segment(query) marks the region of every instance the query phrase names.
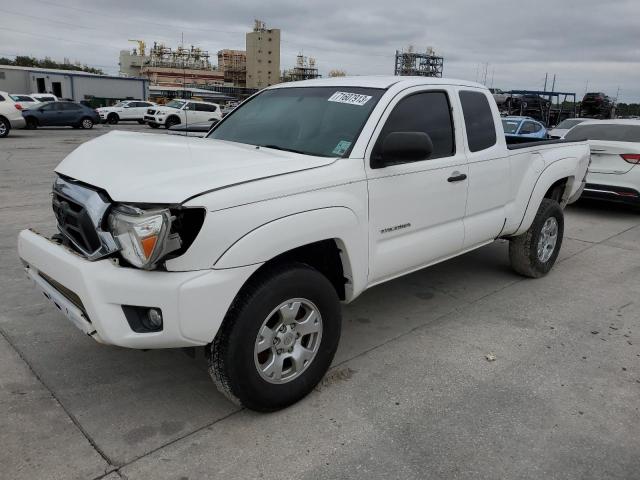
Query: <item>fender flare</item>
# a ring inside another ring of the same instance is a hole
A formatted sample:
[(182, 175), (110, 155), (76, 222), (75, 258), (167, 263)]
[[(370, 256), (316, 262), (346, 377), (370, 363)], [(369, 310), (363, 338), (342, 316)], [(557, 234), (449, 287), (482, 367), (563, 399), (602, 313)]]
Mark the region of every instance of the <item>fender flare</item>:
[(562, 198), (566, 199), (566, 191), (571, 192), (575, 180), (576, 164), (577, 159), (574, 157), (566, 157), (552, 163), (545, 168), (540, 175), (537, 180), (528, 202), (525, 212), (518, 228), (512, 235), (517, 236), (527, 231), (530, 227), (541, 203), (544, 196), (551, 186), (559, 180), (567, 178), (567, 184)]
[(354, 212), (346, 207), (327, 207), (297, 213), (272, 220), (246, 233), (226, 249), (214, 263), (213, 269), (228, 269), (266, 262), (290, 250), (323, 240), (333, 239), (338, 246), (345, 276), (350, 282), (346, 285), (346, 300), (350, 301), (365, 289), (368, 270), (368, 250), (366, 225), (362, 225)]

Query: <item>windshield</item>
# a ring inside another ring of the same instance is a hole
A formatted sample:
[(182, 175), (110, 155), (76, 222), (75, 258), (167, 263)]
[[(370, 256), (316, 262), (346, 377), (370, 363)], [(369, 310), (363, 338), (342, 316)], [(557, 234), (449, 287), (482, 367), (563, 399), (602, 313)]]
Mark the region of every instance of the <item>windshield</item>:
[(173, 100), (164, 105), (166, 107), (178, 109), (182, 108), (186, 102), (185, 101)]
[(566, 119), (556, 126), (555, 128), (560, 129), (569, 129), (583, 122), (585, 120), (577, 119)]
[(502, 121), (503, 127), (505, 134), (515, 134), (517, 131), (520, 124), (520, 120), (507, 120), (503, 119)]
[(119, 102), (112, 106), (115, 107), (123, 107), (127, 105), (129, 103), (127, 102)]
[(257, 95), (234, 110), (213, 130), (207, 138), (223, 140), (319, 156), (336, 157), (343, 157), (347, 156), (371, 112), (385, 91), (381, 89), (350, 87), (294, 87), (267, 90)]
[(565, 140), (598, 140), (609, 141), (632, 142), (640, 142), (640, 125), (618, 124), (585, 124), (577, 126), (569, 131), (565, 136)]

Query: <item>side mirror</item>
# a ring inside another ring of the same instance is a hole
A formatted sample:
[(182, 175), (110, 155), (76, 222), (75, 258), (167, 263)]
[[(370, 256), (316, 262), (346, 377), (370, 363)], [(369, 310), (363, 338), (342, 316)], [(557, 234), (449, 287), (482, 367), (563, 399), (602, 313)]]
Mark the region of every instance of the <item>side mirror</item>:
[(433, 154), (433, 144), (429, 135), (423, 132), (392, 132), (385, 137), (378, 155), (372, 163), (372, 168), (382, 168), (388, 165), (424, 160), (428, 159)]

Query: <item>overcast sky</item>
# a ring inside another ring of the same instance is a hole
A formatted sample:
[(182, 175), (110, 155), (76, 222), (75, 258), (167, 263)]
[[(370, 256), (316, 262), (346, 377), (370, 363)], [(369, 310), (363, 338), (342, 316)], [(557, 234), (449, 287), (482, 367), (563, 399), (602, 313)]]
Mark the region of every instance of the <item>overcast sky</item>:
[(586, 91), (604, 91), (613, 97), (620, 88), (619, 102), (640, 102), (640, 0), (540, 0), (524, 3), (511, 0), (483, 1), (473, 0), (448, 0), (444, 2), (373, 0), (360, 1), (328, 0), (309, 2), (290, 0), (241, 0), (237, 1), (185, 0), (178, 1), (122, 0), (22, 0), (4, 3), (0, 17), (0, 56), (25, 55), (48, 56), (61, 61), (64, 57), (101, 68), (107, 73), (117, 74), (118, 51), (134, 47), (127, 39), (145, 39), (151, 45), (155, 39), (176, 47), (183, 32), (185, 44), (199, 46), (213, 53), (222, 48), (245, 49), (245, 31), (251, 30), (255, 17), (264, 20), (269, 28), (280, 28), (282, 32), (281, 68), (291, 68), (299, 51), (316, 58), (321, 74), (326, 75), (330, 69), (343, 69), (349, 74), (393, 74), (395, 50), (412, 45), (420, 51), (431, 45), (444, 59), (444, 76), (483, 81), (487, 62), (487, 85), (505, 89), (543, 90), (545, 73), (549, 73), (548, 90), (556, 73), (556, 91), (570, 91), (582, 96)]

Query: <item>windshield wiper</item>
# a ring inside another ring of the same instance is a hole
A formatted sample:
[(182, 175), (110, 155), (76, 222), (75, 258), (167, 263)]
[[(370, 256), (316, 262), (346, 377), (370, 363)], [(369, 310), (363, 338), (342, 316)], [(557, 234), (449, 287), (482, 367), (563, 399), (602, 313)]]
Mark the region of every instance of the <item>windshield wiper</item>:
[(308, 153), (303, 151), (284, 147), (276, 145), (270, 144), (266, 144), (268, 145), (257, 145), (260, 147), (268, 148), (278, 150), (308, 155)]

